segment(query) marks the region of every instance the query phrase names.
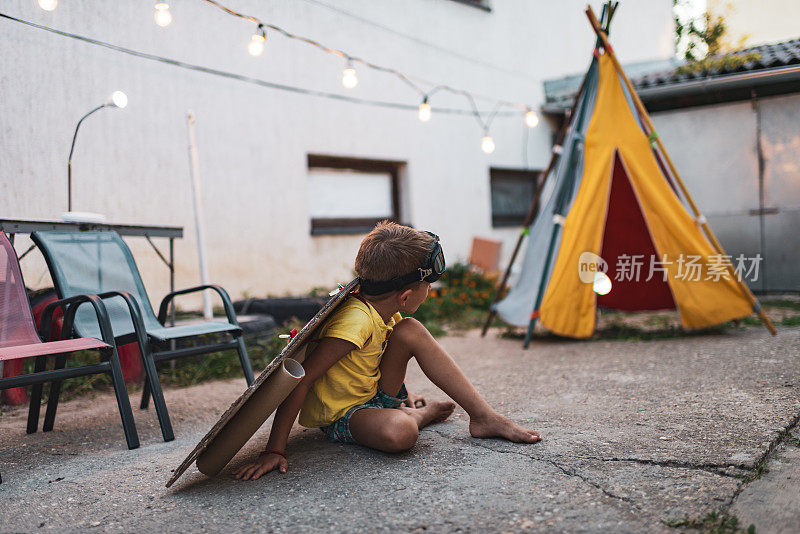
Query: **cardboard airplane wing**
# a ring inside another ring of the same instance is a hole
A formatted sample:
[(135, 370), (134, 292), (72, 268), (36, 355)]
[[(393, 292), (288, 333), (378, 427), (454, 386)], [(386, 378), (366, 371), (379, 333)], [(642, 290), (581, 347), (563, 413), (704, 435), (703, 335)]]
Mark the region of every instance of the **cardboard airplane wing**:
[(218, 474), (261, 426), (277, 407), (291, 392), (304, 375), (304, 371), (297, 359), (302, 360), (307, 341), (314, 339), (313, 334), (323, 322), (358, 285), (358, 277), (344, 287), (324, 305), (322, 309), (308, 322), (244, 392), (225, 412), (174, 472), (165, 485), (169, 488), (196, 460), (199, 471), (211, 477)]

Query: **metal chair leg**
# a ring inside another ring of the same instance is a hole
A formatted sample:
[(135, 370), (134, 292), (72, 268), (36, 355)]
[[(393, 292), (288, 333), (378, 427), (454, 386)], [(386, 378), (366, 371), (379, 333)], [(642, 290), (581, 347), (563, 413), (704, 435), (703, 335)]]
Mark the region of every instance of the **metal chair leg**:
[[(174, 438), (174, 434), (160, 383), (158, 377), (157, 371), (149, 344), (140, 344), (143, 363), (145, 367), (146, 377), (146, 381), (149, 385), (150, 395), (152, 396), (154, 406), (160, 425), (164, 441), (172, 441)], [(145, 396), (143, 392), (142, 404), (145, 404)]]
[(241, 336), (237, 338), (237, 351), (243, 369), (247, 384), (249, 387), (254, 381), (254, 376), (251, 363), (247, 352), (243, 337)]
[(128, 449), (133, 449), (138, 448), (140, 444), (130, 403), (117, 350), (113, 348), (108, 360), (110, 364), (112, 380), (124, 431)]
[[(54, 421), (55, 417), (61, 389), (63, 381), (62, 380), (52, 381), (50, 388), (46, 411), (42, 430), (45, 432), (51, 431), (54, 425)], [(67, 358), (67, 354), (60, 354), (56, 356), (54, 370), (65, 369)]]
[(141, 398), (140, 405), (140, 409), (144, 410), (148, 409), (150, 397), (150, 388), (149, 381), (145, 379), (144, 383)]
[[(37, 432), (40, 409), (43, 384), (37, 384), (32, 386), (30, 399), (28, 419), (26, 432), (29, 434)], [(34, 372), (42, 372), (46, 369), (47, 356), (38, 356), (35, 361), (34, 368)]]

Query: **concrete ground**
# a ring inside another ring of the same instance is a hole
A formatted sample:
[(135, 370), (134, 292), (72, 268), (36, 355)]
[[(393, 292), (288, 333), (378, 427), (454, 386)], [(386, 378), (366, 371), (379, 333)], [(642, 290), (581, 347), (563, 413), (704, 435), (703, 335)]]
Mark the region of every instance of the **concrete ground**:
[[(178, 439), (162, 443), (154, 412), (135, 411), (142, 447), (127, 451), (112, 394), (63, 403), (53, 432), (25, 435), (25, 410), (12, 410), (0, 416), (0, 531), (185, 531), (472, 531), (667, 532), (716, 524), (711, 511), (738, 516), (740, 528), (754, 523), (757, 532), (800, 532), (800, 450), (796, 434), (786, 437), (800, 417), (800, 328), (782, 328), (776, 338), (755, 327), (723, 334), (644, 342), (610, 341), (541, 341), (524, 351), (520, 341), (471, 334), (441, 340), (488, 400), (502, 412), (539, 431), (545, 440), (533, 446), (470, 438), (465, 414), (458, 410), (450, 420), (422, 431), (418, 444), (408, 453), (392, 455), (327, 442), (319, 431), (295, 428), (289, 446), (290, 471), (249, 482), (234, 481), (230, 468), (253, 456), (266, 443), (267, 424), (218, 479), (208, 479), (192, 468), (169, 490), (163, 486), (170, 474), (241, 390), (244, 380), (221, 381), (165, 392)], [(412, 365), (408, 387), (432, 398), (442, 397)]]

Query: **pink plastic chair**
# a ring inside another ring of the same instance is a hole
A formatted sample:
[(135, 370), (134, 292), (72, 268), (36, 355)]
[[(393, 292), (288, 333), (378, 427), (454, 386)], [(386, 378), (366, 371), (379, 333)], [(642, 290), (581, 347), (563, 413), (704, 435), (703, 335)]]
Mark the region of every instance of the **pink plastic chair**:
[[(0, 230), (0, 361), (6, 361), (36, 357), (34, 372), (13, 377), (0, 378), (0, 390), (29, 385), (33, 386), (32, 399), (29, 410), (27, 433), (37, 432), (42, 384), (82, 376), (107, 372), (111, 374), (127, 443), (129, 449), (138, 448), (139, 441), (113, 335), (105, 306), (99, 297), (92, 295), (80, 295), (50, 303), (42, 314), (42, 339), (37, 333), (15, 250), (6, 235)], [(99, 324), (102, 341), (94, 338), (81, 338), (42, 342), (48, 338), (53, 312), (56, 308), (62, 308), (64, 315), (62, 338), (68, 338), (72, 332), (76, 310), (81, 303), (89, 303), (94, 310)], [(98, 350), (102, 356), (99, 363), (64, 369), (69, 353), (82, 350)], [(43, 427), (44, 431), (52, 430), (58, 399), (58, 391), (51, 392)], [(49, 371), (45, 370), (48, 356), (56, 356), (55, 368)]]

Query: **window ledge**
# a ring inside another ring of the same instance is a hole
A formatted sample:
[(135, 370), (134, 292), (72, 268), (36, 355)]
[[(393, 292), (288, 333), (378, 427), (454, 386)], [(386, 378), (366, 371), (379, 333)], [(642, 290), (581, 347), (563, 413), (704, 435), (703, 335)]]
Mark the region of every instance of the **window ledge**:
[(374, 226), (355, 227), (345, 226), (339, 227), (311, 228), (311, 236), (337, 235), (348, 235), (367, 234), (375, 227)]
[(451, 0), (461, 4), (470, 6), (479, 9), (488, 13), (492, 12), (492, 8), (490, 6), (480, 3), (468, 0)]

